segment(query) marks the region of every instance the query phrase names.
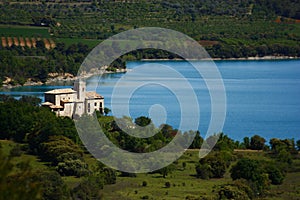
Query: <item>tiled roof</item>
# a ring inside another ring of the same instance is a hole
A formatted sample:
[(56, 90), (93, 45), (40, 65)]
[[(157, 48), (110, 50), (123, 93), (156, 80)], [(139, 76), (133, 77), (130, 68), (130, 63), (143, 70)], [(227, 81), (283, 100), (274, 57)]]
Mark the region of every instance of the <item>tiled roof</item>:
[(55, 109), (59, 109), (63, 108), (63, 106), (57, 105), (53, 105), (49, 106), (50, 108)]
[(89, 99), (103, 99), (104, 97), (100, 95), (95, 92), (86, 92), (86, 98)]
[(66, 103), (74, 103), (74, 101), (66, 100), (61, 100), (61, 102)]
[(76, 93), (76, 91), (70, 88), (65, 88), (67, 89), (56, 89), (49, 91), (45, 92), (45, 94), (63, 94), (72, 93)]
[(43, 105), (41, 106), (50, 106), (54, 104), (50, 102), (45, 102), (41, 104)]

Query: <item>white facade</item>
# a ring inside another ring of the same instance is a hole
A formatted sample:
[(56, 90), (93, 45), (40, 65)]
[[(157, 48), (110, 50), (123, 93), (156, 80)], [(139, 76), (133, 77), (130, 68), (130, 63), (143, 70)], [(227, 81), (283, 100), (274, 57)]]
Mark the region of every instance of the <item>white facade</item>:
[(97, 110), (103, 113), (104, 107), (104, 98), (100, 95), (95, 92), (86, 92), (86, 86), (85, 82), (81, 81), (76, 81), (74, 84), (74, 89), (69, 88), (67, 89), (57, 89), (45, 92), (45, 102), (41, 105), (48, 107), (59, 116), (65, 116), (73, 118), (80, 116), (85, 113), (88, 114), (92, 114)]

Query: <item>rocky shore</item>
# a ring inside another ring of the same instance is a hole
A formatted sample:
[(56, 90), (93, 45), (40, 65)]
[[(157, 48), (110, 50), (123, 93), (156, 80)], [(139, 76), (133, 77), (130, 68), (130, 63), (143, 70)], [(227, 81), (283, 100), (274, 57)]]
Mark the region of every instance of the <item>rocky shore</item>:
[(31, 78), (27, 79), (25, 83), (23, 85), (19, 84), (11, 84), (14, 80), (10, 77), (6, 77), (6, 80), (3, 81), (2, 88), (5, 89), (9, 89), (22, 86), (28, 86), (47, 85), (51, 85), (55, 84), (62, 85), (69, 85), (73, 84), (73, 82), (79, 79), (86, 79), (92, 76), (105, 74), (114, 73), (122, 73), (126, 72), (126, 69), (117, 69), (114, 71), (110, 71), (105, 68), (106, 69), (96, 70), (92, 70), (88, 73), (83, 73), (79, 76), (75, 76), (69, 73), (50, 73), (49, 72), (48, 77), (46, 82), (36, 81), (35, 81)]

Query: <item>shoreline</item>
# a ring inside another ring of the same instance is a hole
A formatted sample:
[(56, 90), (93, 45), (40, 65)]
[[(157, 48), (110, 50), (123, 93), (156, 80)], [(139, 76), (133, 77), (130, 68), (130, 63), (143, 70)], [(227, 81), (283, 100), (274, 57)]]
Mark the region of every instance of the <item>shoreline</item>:
[(142, 59), (138, 61), (181, 61), (185, 60), (190, 61), (204, 60), (221, 61), (250, 61), (267, 60), (295, 60), (300, 59), (300, 57), (284, 56), (265, 56), (261, 57), (255, 56), (257, 57), (250, 57), (232, 58), (213, 58), (195, 59), (181, 59), (177, 58), (173, 59)]
[[(44, 83), (40, 81), (36, 82), (35, 81), (31, 81), (30, 78), (22, 85), (21, 84), (15, 85), (7, 84), (3, 84), (1, 88), (0, 87), (0, 91), (7, 90), (14, 88), (28, 86), (36, 86), (47, 85), (51, 85), (55, 83), (61, 85), (59, 84), (66, 85), (72, 85), (74, 81), (78, 80), (79, 79), (87, 79), (93, 76), (100, 75), (116, 73), (124, 73), (128, 70), (124, 69), (118, 69), (115, 71), (103, 71), (99, 70), (98, 72), (92, 73), (86, 73), (82, 75), (78, 76), (73, 76), (67, 73), (61, 74), (60, 75), (56, 73), (48, 73), (51, 74), (57, 74), (57, 76), (50, 78), (49, 77), (45, 83), (44, 81)], [(69, 83), (71, 84), (66, 84)]]
[[(50, 85), (54, 83), (57, 83), (65, 85), (69, 82), (71, 83), (66, 85), (70, 85), (75, 81), (79, 79), (85, 79), (89, 78), (93, 76), (106, 74), (119, 73), (124, 73), (128, 70), (126, 68), (122, 69), (118, 69), (115, 71), (106, 71), (107, 66), (106, 68), (104, 65), (104, 69), (98, 70), (91, 70), (94, 71), (90, 73), (86, 73), (80, 76), (74, 76), (70, 74), (66, 73), (62, 74), (54, 73), (48, 73), (51, 74), (57, 74), (52, 77), (47, 79), (47, 81), (43, 83), (42, 81), (37, 82), (33, 81), (29, 78), (23, 85), (19, 84), (17, 85), (13, 85), (4, 83), (0, 89), (0, 91), (7, 90), (14, 88), (26, 86), (31, 86)], [(231, 58), (211, 58), (203, 59), (201, 60), (216, 61), (265, 61), (296, 60), (300, 59), (300, 57), (282, 56), (268, 56), (260, 57), (256, 56), (258, 57), (253, 57)], [(152, 62), (159, 61), (183, 61), (184, 59), (180, 59), (176, 58), (174, 59), (144, 59), (133, 61), (129, 61), (127, 62), (146, 61)], [(196, 61), (200, 59), (198, 59), (186, 59), (188, 61)]]

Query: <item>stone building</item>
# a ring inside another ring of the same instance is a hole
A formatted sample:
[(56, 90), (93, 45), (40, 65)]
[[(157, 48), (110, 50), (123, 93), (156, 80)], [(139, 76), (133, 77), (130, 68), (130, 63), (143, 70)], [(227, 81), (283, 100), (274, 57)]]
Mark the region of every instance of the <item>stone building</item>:
[(65, 89), (57, 89), (45, 92), (44, 94), (45, 98), (45, 102), (41, 105), (47, 107), (48, 107), (59, 116), (66, 116), (72, 118), (74, 118), (83, 114), (91, 114), (97, 110), (103, 113), (104, 107), (104, 97), (100, 95), (95, 92), (90, 91), (86, 91), (86, 85), (84, 81), (75, 81), (73, 89), (69, 88)]

